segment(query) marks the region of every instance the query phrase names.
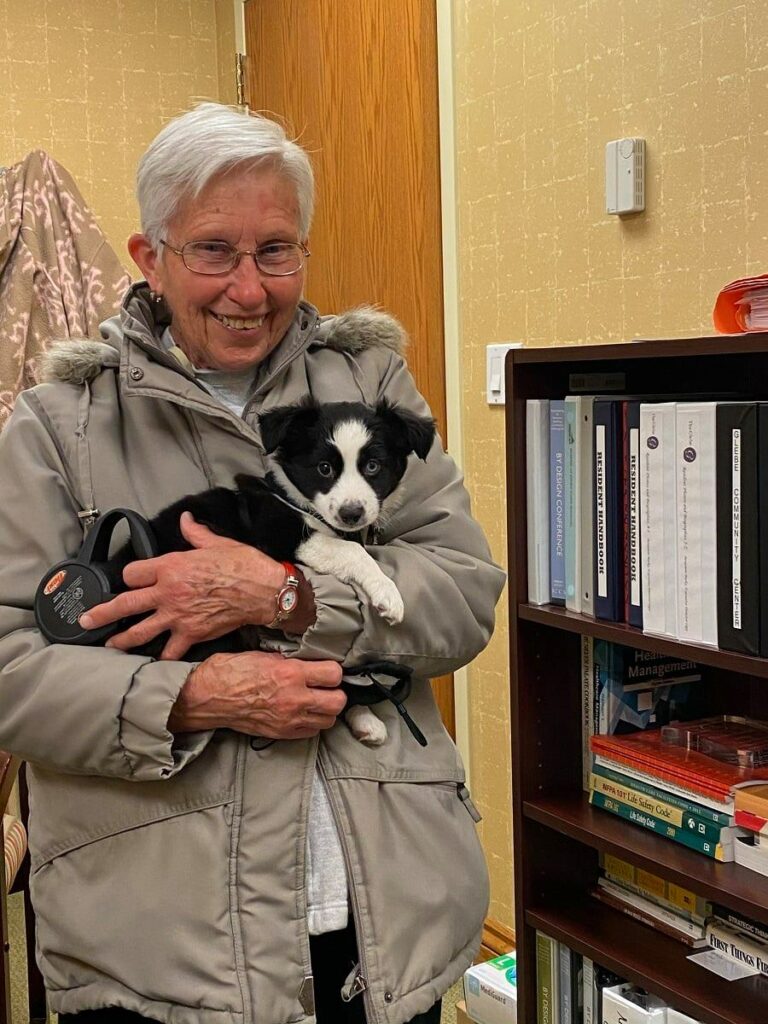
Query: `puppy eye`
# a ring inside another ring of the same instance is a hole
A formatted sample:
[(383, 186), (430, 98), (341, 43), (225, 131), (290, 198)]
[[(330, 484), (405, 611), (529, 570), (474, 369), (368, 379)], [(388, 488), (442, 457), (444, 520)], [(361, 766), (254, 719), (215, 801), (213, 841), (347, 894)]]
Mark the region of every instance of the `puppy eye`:
[(322, 461), (317, 466), (317, 470), (319, 474), (323, 477), (330, 477), (332, 474), (332, 468), (330, 462)]
[(369, 459), (366, 463), (364, 469), (364, 473), (369, 476), (373, 476), (377, 474), (381, 468), (381, 465), (379, 461), (374, 459)]

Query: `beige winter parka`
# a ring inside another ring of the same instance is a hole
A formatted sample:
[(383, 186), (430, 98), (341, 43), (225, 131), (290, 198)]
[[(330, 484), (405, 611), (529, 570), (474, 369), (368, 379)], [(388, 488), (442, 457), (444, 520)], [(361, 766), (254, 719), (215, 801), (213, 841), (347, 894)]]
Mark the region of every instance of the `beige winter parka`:
[(407, 471), (406, 499), (371, 553), (396, 580), (407, 608), (403, 625), (391, 628), (373, 613), (353, 587), (306, 569), (318, 608), (317, 622), (302, 639), (296, 656), (354, 663), (381, 656), (413, 666), (418, 677), (407, 707), (430, 743), (420, 748), (392, 709), (378, 705), (390, 734), (382, 748), (366, 748), (341, 723), (312, 740), (282, 741), (256, 752), (246, 736), (224, 730), (174, 736), (165, 729), (169, 712), (190, 669), (185, 662), (160, 662), (115, 650), (48, 645), (36, 628), (31, 608), (35, 588), (45, 569), (80, 549), (83, 511), (127, 505), (149, 517), (183, 494), (232, 483), (236, 473), (266, 471), (255, 417), (263, 410), (310, 395), (321, 401), (389, 399), (422, 414), (427, 410), (396, 347), (397, 324), (375, 312), (325, 319), (303, 302), (285, 339), (259, 369), (256, 390), (240, 420), (206, 393), (178, 360), (155, 344), (160, 331), (144, 284), (130, 289), (121, 315), (103, 324), (104, 342), (61, 350), (56, 381), (25, 391), (0, 439), (0, 746), (30, 761), (32, 889), (38, 922), (38, 954), (54, 1012), (118, 1005), (171, 1024), (282, 1024), (314, 1021), (304, 876), (307, 814), (316, 761), (325, 779), (343, 846), (360, 949), (362, 992), (370, 1024), (401, 1024), (430, 1007), (472, 961), (487, 905), (487, 877), (456, 750), (440, 721), (427, 679), (466, 664), (488, 642), (504, 575), (492, 562), (455, 466), (437, 441), (426, 463), (414, 461)]

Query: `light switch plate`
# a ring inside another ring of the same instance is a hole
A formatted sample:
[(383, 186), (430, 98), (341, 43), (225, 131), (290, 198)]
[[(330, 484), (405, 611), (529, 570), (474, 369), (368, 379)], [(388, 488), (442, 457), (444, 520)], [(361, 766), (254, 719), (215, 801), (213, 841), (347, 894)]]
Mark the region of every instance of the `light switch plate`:
[(505, 370), (504, 366), (506, 354), (509, 350), (523, 347), (522, 342), (513, 343), (499, 343), (486, 346), (487, 357), (486, 370), (486, 390), (488, 404), (494, 405), (505, 404)]

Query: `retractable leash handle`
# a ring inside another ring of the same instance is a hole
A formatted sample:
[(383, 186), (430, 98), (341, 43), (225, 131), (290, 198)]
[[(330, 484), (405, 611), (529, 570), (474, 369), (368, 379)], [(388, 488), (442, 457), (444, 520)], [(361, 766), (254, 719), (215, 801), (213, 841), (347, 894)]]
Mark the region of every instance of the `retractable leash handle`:
[[(411, 691), (412, 668), (385, 661), (365, 663), (352, 669), (344, 668), (342, 687), (348, 698), (348, 706), (361, 705), (369, 705), (387, 700), (392, 703), (413, 736), (421, 746), (427, 746), (427, 740), (409, 714), (404, 703)], [(378, 675), (390, 676), (396, 680), (394, 684), (389, 686), (377, 679)], [(348, 676), (368, 678), (369, 682), (364, 684), (348, 682)]]
[(110, 543), (116, 526), (124, 520), (129, 525), (131, 546), (137, 559), (154, 557), (157, 553), (156, 541), (149, 524), (143, 516), (130, 509), (116, 508), (104, 514), (93, 526), (76, 557), (59, 562), (44, 575), (38, 586), (34, 602), (34, 610), (38, 626), (48, 642), (81, 645), (95, 645), (101, 643), (120, 630), (121, 622), (113, 623), (97, 629), (87, 630), (80, 626), (79, 619), (84, 612), (97, 605), (110, 600), (115, 596), (107, 569)]

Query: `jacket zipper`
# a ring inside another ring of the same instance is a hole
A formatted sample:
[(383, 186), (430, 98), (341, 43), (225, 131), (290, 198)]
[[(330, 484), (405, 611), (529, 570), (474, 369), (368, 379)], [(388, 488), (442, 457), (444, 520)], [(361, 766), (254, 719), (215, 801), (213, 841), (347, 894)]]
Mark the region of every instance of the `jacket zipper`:
[(358, 963), (346, 980), (342, 990), (342, 1001), (349, 1002), (359, 994), (363, 997), (367, 1024), (379, 1024), (379, 1018), (373, 1007), (368, 982), (368, 973), (362, 936), (360, 908), (352, 874), (352, 866), (346, 837), (340, 825), (340, 816), (336, 795), (328, 784), (327, 776), (319, 756), (317, 762), (319, 772), (325, 786), (345, 862), (350, 900), (355, 928), (358, 957)]

